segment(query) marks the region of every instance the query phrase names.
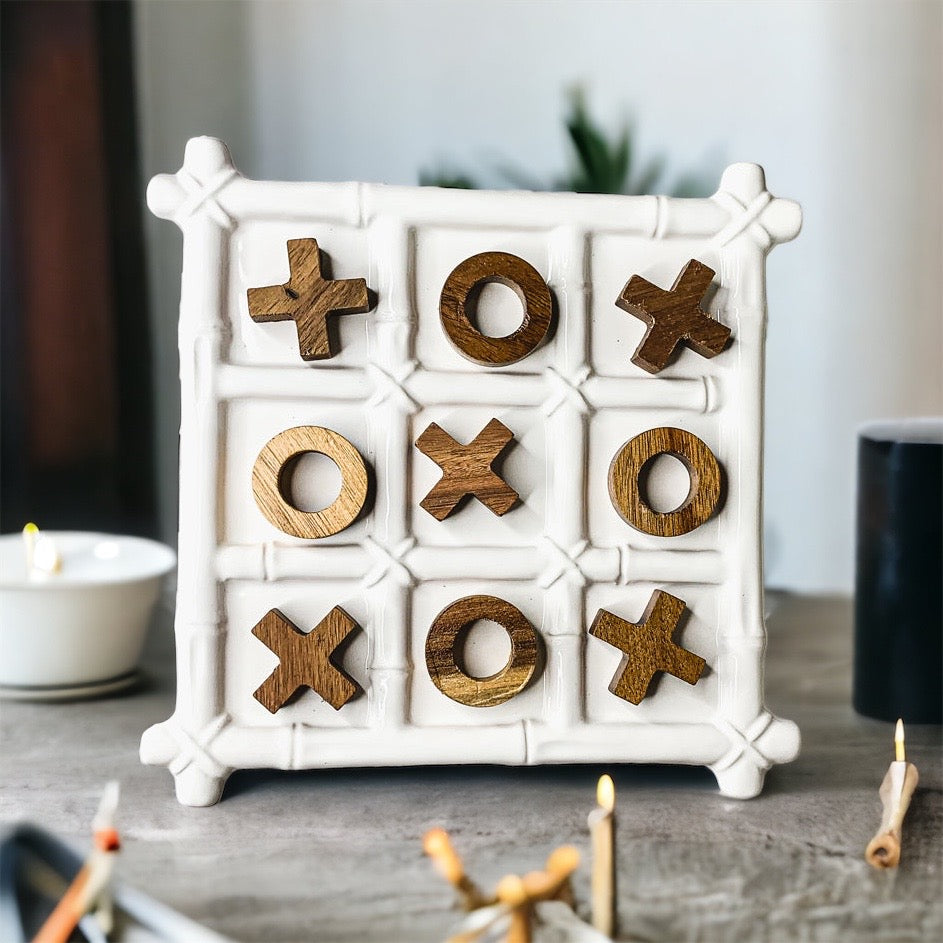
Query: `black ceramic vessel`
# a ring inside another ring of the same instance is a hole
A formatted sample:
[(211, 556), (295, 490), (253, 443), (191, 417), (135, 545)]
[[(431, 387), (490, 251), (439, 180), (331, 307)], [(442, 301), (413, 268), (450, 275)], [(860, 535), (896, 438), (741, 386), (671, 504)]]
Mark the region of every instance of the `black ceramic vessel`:
[(889, 721), (899, 718), (915, 723), (940, 723), (943, 718), (943, 545), (943, 418), (869, 424), (859, 432), (855, 617), (854, 707), (859, 713)]

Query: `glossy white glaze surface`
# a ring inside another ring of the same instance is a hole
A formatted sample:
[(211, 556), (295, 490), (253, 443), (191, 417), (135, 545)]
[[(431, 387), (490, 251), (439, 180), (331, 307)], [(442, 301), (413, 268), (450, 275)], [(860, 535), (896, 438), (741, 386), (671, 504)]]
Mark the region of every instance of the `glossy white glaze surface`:
[[(761, 167), (735, 163), (711, 199), (456, 191), (357, 184), (274, 183), (245, 180), (233, 167), (226, 146), (210, 137), (190, 140), (180, 172), (154, 178), (147, 193), (151, 210), (185, 232), (180, 329), (182, 401), (181, 439), (180, 573), (176, 617), (179, 698), (174, 716), (144, 733), (142, 759), (171, 766), (182, 803), (215, 803), (231, 769), (448, 763), (665, 762), (709, 765), (727, 796), (755, 796), (770, 765), (796, 756), (798, 728), (769, 714), (764, 705), (761, 498), (765, 256), (773, 245), (796, 236), (802, 218), (797, 204), (769, 196)], [(250, 469), (263, 444), (286, 427), (324, 425), (349, 438), (373, 469), (377, 492), (371, 512), (338, 534), (314, 542), (283, 535), (260, 514), (251, 494)], [(488, 249), (512, 252), (535, 266), (554, 291), (559, 315), (549, 342), (512, 367), (488, 368), (467, 361), (449, 344), (438, 321), (438, 293), (457, 262)], [(542, 635), (546, 662), (527, 690), (496, 708), (469, 708), (444, 698), (426, 674), (422, 648), (431, 620), (446, 604), (473, 592), (497, 595), (517, 606)], [(633, 435), (661, 424), (686, 428), (708, 444), (726, 472), (726, 502), (714, 518), (685, 536), (663, 539), (632, 530), (610, 504), (606, 479), (612, 455)], [(287, 280), (286, 240), (313, 236), (331, 260), (333, 278), (365, 277), (379, 300), (373, 312), (337, 317), (340, 353), (326, 362), (302, 363), (292, 322), (257, 324), (247, 314), (246, 289)], [(251, 696), (277, 662), (249, 630), (272, 607), (308, 630), (334, 605), (341, 605), (363, 628), (345, 653), (344, 666), (365, 691), (337, 713), (310, 691), (272, 716)], [(650, 377), (629, 360), (645, 327), (613, 304), (623, 285), (635, 272), (667, 288), (690, 257), (718, 272), (708, 308), (734, 331), (729, 349), (709, 361), (686, 348), (660, 375)], [(708, 668), (695, 687), (665, 675), (637, 707), (607, 691), (621, 655), (586, 632), (600, 606), (636, 622), (656, 587), (683, 598), (691, 614), (675, 640), (706, 659)], [(520, 506), (498, 518), (475, 500), (441, 523), (418, 507), (439, 472), (411, 443), (432, 420), (465, 442), (495, 416), (516, 434), (501, 473), (521, 496)]]

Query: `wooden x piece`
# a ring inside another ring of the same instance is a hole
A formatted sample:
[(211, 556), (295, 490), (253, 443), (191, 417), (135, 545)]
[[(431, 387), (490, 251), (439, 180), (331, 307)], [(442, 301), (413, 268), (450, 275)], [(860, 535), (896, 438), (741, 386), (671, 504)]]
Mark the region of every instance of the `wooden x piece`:
[(270, 610), (252, 630), (253, 634), (279, 656), (280, 664), (254, 693), (255, 698), (274, 714), (304, 686), (310, 687), (337, 711), (360, 690), (356, 683), (333, 659), (334, 653), (358, 624), (340, 607), (335, 606), (309, 633), (302, 632), (277, 609)]
[(492, 419), (468, 446), (460, 444), (435, 423), (431, 423), (415, 442), (417, 448), (439, 465), (443, 472), (442, 477), (421, 502), (421, 506), (440, 522), (450, 515), (467, 495), (473, 495), (495, 514), (501, 516), (513, 507), (519, 496), (491, 467), (499, 455), (513, 440), (513, 433), (496, 418)]
[(326, 359), (335, 355), (327, 319), (330, 314), (362, 313), (371, 309), (365, 278), (334, 280), (325, 279), (322, 274), (321, 254), (316, 239), (307, 238), (287, 241), (290, 272), (289, 281), (282, 285), (252, 288), (247, 289), (250, 318), (259, 323), (292, 320), (296, 323), (300, 355), (306, 361)]
[(708, 288), (715, 273), (711, 268), (692, 258), (685, 266), (669, 290), (662, 289), (638, 275), (633, 275), (625, 286), (616, 302), (617, 306), (645, 322), (649, 326), (645, 336), (632, 357), (632, 362), (652, 374), (660, 372), (667, 364), (676, 347), (684, 341), (701, 356), (710, 358), (720, 353), (726, 345), (730, 335), (730, 329), (713, 318), (698, 306)]
[(646, 694), (656, 671), (664, 671), (692, 685), (698, 681), (705, 666), (704, 659), (676, 645), (671, 638), (685, 609), (685, 602), (663, 591), (655, 590), (639, 624), (630, 623), (603, 609), (599, 610), (589, 630), (590, 634), (620, 649), (625, 654), (609, 688), (610, 692), (634, 704), (639, 704)]

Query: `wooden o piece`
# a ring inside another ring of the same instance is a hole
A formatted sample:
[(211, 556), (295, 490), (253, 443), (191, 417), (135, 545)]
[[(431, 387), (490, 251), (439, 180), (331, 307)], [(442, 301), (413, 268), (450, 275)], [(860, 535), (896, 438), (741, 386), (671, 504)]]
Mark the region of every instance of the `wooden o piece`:
[(617, 306), (645, 322), (648, 328), (642, 341), (631, 358), (633, 363), (653, 374), (660, 372), (667, 364), (676, 347), (685, 342), (699, 354), (710, 359), (723, 351), (730, 337), (731, 330), (702, 310), (699, 305), (715, 274), (714, 270), (692, 258), (680, 273), (669, 290), (662, 289), (638, 275), (632, 275), (616, 301)]
[[(487, 366), (502, 366), (512, 364), (529, 355), (542, 343), (550, 328), (553, 306), (550, 288), (535, 268), (523, 259), (505, 252), (484, 252), (464, 260), (448, 275), (440, 296), (440, 319), (446, 335), (459, 352), (469, 360)], [(482, 287), (488, 282), (496, 282), (512, 288), (523, 304), (523, 320), (517, 330), (503, 337), (488, 337), (475, 327), (472, 316)]]
[(334, 660), (335, 652), (357, 627), (357, 623), (340, 607), (335, 606), (309, 633), (302, 632), (276, 608), (271, 610), (252, 628), (252, 633), (279, 657), (280, 663), (272, 673), (254, 693), (254, 697), (273, 714), (293, 698), (300, 688), (307, 686), (317, 693), (337, 711), (359, 691), (358, 685)]
[(467, 495), (474, 496), (496, 515), (501, 516), (511, 509), (520, 497), (491, 466), (513, 439), (513, 433), (496, 418), (492, 418), (470, 444), (462, 445), (435, 423), (431, 423), (415, 442), (416, 447), (440, 466), (443, 475), (419, 504), (437, 520), (442, 521), (454, 511)]
[[(464, 705), (476, 707), (496, 706), (512, 698), (528, 685), (536, 668), (539, 640), (536, 631), (520, 610), (505, 600), (490, 595), (472, 595), (457, 600), (441, 611), (434, 620), (427, 636), (425, 648), (426, 665), (433, 683), (446, 696)], [(505, 627), (511, 642), (511, 653), (507, 664), (499, 672), (484, 678), (474, 678), (459, 667), (461, 652), (468, 629), (476, 620), (491, 620)]]
[(658, 671), (666, 672), (692, 685), (699, 679), (705, 666), (705, 659), (673, 643), (672, 636), (685, 609), (685, 601), (657, 589), (652, 595), (639, 624), (631, 623), (604, 609), (599, 610), (589, 630), (590, 634), (621, 650), (625, 654), (609, 687), (610, 692), (637, 706), (646, 695), (654, 674)]
[[(298, 426), (283, 431), (269, 440), (260, 452), (253, 467), (252, 478), (253, 493), (259, 509), (269, 522), (285, 533), (300, 538), (323, 538), (344, 530), (359, 516), (365, 504), (368, 490), (368, 475), (365, 463), (359, 451), (342, 435), (327, 428), (315, 426)], [(331, 458), (341, 471), (342, 481), (340, 492), (333, 503), (320, 511), (303, 511), (293, 506), (284, 495), (285, 468), (295, 457), (308, 452), (318, 452)]]
[[(635, 529), (651, 535), (666, 537), (683, 535), (699, 527), (711, 517), (718, 505), (721, 494), (721, 470), (716, 458), (708, 446), (700, 439), (688, 431), (672, 427), (659, 427), (642, 432), (622, 446), (611, 463), (608, 478), (610, 497), (613, 505), (623, 519)], [(658, 512), (651, 508), (641, 495), (640, 476), (645, 465), (660, 454), (669, 454), (677, 458), (686, 466), (690, 479), (689, 492), (683, 503), (674, 511)]]
[(288, 320), (295, 320), (300, 354), (304, 361), (327, 359), (335, 355), (327, 319), (330, 314), (362, 313), (370, 310), (370, 300), (365, 279), (328, 280), (322, 274), (321, 253), (316, 239), (307, 238), (287, 241), (290, 277), (283, 285), (249, 288), (247, 294), (250, 317), (258, 323)]

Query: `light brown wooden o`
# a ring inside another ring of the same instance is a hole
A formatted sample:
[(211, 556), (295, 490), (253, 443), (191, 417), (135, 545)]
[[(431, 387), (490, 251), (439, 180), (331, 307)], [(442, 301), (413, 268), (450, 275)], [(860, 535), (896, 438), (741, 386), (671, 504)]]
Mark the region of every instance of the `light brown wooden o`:
[[(529, 355), (542, 343), (550, 328), (553, 309), (552, 295), (549, 287), (534, 267), (521, 258), (505, 252), (484, 252), (464, 260), (448, 275), (440, 296), (440, 319), (446, 335), (459, 352), (469, 360), (487, 366), (511, 365)], [(488, 337), (475, 327), (473, 318), (482, 286), (490, 282), (497, 282), (511, 288), (523, 303), (523, 321), (516, 331), (502, 337)]]
[[(721, 470), (716, 458), (704, 442), (688, 431), (672, 427), (660, 427), (645, 431), (627, 442), (617, 453), (610, 466), (608, 480), (610, 497), (613, 505), (623, 519), (637, 530), (653, 535), (666, 537), (683, 535), (699, 527), (711, 517), (718, 505), (721, 494)], [(669, 512), (659, 512), (652, 509), (642, 496), (639, 478), (646, 464), (660, 454), (669, 454), (679, 459), (687, 469), (690, 480), (689, 494), (678, 508)]]
[[(446, 696), (467, 706), (488, 707), (504, 703), (523, 690), (530, 681), (536, 667), (539, 644), (537, 632), (521, 611), (505, 600), (490, 595), (472, 595), (457, 600), (441, 611), (434, 620), (427, 636), (425, 648), (426, 665), (433, 683)], [(476, 620), (491, 620), (503, 626), (510, 637), (511, 651), (507, 664), (499, 672), (484, 678), (474, 678), (460, 668), (461, 652), (468, 629)]]
[[(272, 438), (259, 453), (252, 471), (252, 488), (257, 505), (267, 520), (284, 533), (301, 538), (322, 538), (340, 532), (356, 520), (364, 507), (368, 490), (368, 475), (365, 463), (358, 450), (343, 436), (327, 428), (315, 426), (298, 426), (283, 431)], [(340, 493), (333, 503), (320, 511), (303, 511), (293, 506), (287, 499), (284, 491), (286, 466), (296, 457), (307, 452), (321, 453), (332, 459), (340, 470), (342, 478)]]

